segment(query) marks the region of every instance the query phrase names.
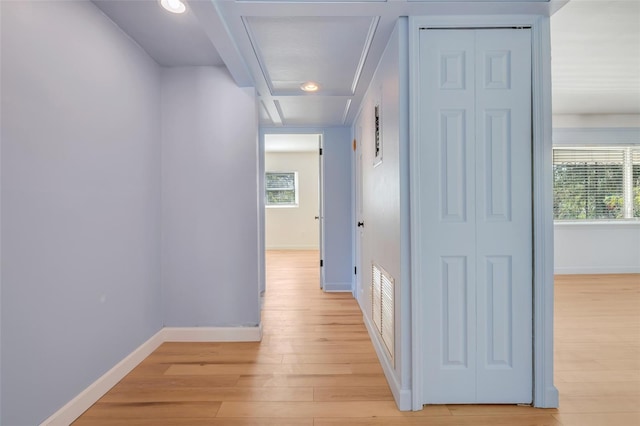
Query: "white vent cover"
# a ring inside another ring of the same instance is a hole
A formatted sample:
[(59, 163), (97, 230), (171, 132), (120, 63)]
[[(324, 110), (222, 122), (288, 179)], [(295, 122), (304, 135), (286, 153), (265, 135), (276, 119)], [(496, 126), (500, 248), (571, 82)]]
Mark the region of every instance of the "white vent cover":
[(372, 317), (377, 330), (380, 335), (392, 362), (394, 362), (394, 340), (395, 336), (394, 327), (394, 279), (383, 269), (377, 265), (372, 264), (372, 285), (371, 289), (372, 307)]

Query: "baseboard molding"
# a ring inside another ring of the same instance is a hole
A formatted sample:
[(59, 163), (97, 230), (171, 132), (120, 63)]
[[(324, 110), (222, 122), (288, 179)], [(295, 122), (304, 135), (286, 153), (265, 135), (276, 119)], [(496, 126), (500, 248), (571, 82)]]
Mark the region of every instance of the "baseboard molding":
[(166, 327), (161, 330), (163, 338), (163, 342), (250, 342), (261, 341), (262, 337), (262, 324), (252, 327)]
[(351, 293), (352, 291), (352, 284), (351, 282), (339, 283), (327, 283), (325, 282), (323, 289), (326, 292), (347, 292)]
[(43, 422), (40, 426), (68, 426), (96, 402), (141, 362), (163, 343), (162, 334), (162, 329), (145, 342), (84, 390), (59, 410)]
[(231, 342), (260, 341), (262, 337), (262, 324), (252, 327), (164, 327), (93, 383), (46, 420), (39, 426), (67, 426), (73, 422), (104, 395), (123, 378), (164, 342)]
[(625, 267), (556, 267), (554, 270), (554, 274), (559, 275), (568, 275), (591, 274), (633, 274), (640, 273), (640, 266), (629, 266)]
[(546, 389), (544, 399), (544, 403), (539, 405), (535, 404), (534, 403), (534, 407), (539, 408), (559, 408), (559, 392), (555, 386), (551, 386)]
[(381, 340), (374, 326), (366, 315), (363, 315), (363, 319), (371, 340), (380, 362), (384, 373), (393, 395), (396, 403), (400, 411), (410, 411), (412, 407), (411, 389), (403, 389), (396, 375), (393, 367)]

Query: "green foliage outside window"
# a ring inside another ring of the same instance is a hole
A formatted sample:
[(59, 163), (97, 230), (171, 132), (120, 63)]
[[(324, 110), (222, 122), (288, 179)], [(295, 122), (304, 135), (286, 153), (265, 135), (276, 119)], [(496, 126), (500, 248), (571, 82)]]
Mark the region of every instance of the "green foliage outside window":
[(265, 202), (267, 206), (293, 206), (297, 205), (297, 193), (296, 189), (297, 181), (297, 177), (295, 172), (267, 172), (265, 176), (265, 188), (266, 186)]
[[(558, 148), (554, 150), (553, 167), (554, 201), (554, 220), (604, 220), (640, 218), (640, 165), (636, 160), (640, 153), (638, 148)], [(625, 214), (625, 197), (632, 197), (627, 201)]]

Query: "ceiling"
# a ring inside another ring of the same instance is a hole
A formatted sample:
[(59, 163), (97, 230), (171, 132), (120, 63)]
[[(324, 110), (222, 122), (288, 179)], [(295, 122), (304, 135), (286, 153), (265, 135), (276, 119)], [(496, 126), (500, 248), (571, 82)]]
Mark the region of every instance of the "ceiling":
[(264, 144), (265, 152), (315, 152), (317, 153), (319, 149), (319, 134), (265, 134)]
[(640, 114), (640, 0), (572, 0), (567, 5), (551, 17), (553, 100), (554, 114)]
[[(187, 2), (187, 12), (181, 15), (170, 14), (159, 7), (157, 0), (94, 0), (95, 4), (162, 66), (203, 65), (225, 65), (239, 86), (256, 86), (260, 100), (260, 119), (263, 126), (307, 127), (338, 126), (352, 124), (398, 16), (456, 13), (468, 14), (481, 10), (487, 13), (552, 13), (565, 2), (514, 1), (508, 10), (504, 1), (485, 3), (469, 0), (465, 4), (456, 1), (400, 0), (278, 0), (191, 0)], [(552, 33), (554, 113), (640, 113), (640, 0), (573, 0), (551, 18)], [(318, 82), (321, 89), (315, 93), (304, 93), (299, 86), (308, 79)]]

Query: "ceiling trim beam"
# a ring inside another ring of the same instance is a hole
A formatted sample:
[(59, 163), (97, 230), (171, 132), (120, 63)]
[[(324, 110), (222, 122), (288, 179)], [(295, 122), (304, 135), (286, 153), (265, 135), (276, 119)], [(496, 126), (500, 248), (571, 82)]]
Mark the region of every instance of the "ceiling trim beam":
[(224, 20), (220, 14), (217, 7), (214, 3), (206, 1), (190, 1), (187, 6), (194, 11), (196, 16), (207, 36), (218, 52), (234, 80), (239, 87), (249, 87), (254, 86), (254, 81), (240, 52)]

